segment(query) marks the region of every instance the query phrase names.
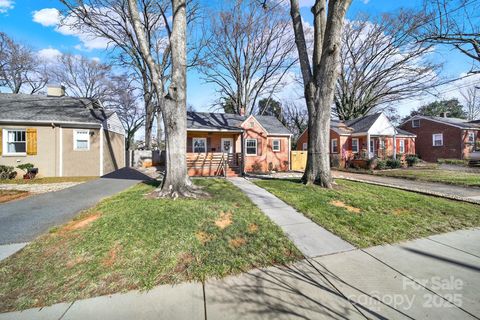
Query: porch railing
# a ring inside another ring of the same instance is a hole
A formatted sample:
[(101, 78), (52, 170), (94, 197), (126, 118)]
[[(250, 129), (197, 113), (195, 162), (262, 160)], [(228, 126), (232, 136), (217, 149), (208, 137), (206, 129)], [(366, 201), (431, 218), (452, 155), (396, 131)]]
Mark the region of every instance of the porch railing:
[(207, 153), (187, 153), (187, 169), (195, 169), (199, 171), (203, 170), (207, 170), (212, 175), (226, 175), (228, 168), (232, 168), (236, 169), (240, 168), (243, 160), (241, 153), (225, 153), (209, 152)]

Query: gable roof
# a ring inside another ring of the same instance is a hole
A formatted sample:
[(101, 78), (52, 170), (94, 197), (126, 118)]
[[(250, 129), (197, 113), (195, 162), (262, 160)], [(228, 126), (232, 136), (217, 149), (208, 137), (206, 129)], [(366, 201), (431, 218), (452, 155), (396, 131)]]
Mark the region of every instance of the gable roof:
[(414, 119), (425, 119), (451, 126), (457, 127), (463, 129), (480, 129), (480, 124), (473, 121), (469, 121), (464, 119), (443, 117), (433, 116), (415, 115), (406, 121), (401, 124), (403, 124)]
[[(241, 126), (244, 121), (248, 119), (248, 117), (235, 114), (221, 113), (190, 112), (189, 112), (187, 112), (187, 129), (192, 130), (197, 130), (206, 131), (210, 130), (215, 131), (231, 131), (240, 132), (243, 130)], [(268, 134), (273, 135), (277, 134), (282, 135), (287, 135), (292, 133), (276, 118), (272, 116), (253, 116), (267, 132)]]
[(382, 114), (383, 113), (374, 113), (376, 114), (369, 115), (362, 117), (350, 120), (345, 121), (346, 125), (354, 130), (354, 132), (367, 132)]
[(101, 108), (99, 102), (92, 99), (68, 97), (51, 97), (39, 95), (0, 93), (0, 122), (10, 122), (63, 123), (102, 124), (112, 113)]
[(416, 135), (407, 131), (404, 130), (397, 127), (395, 128), (396, 130), (398, 135), (405, 136), (411, 136), (415, 137)]

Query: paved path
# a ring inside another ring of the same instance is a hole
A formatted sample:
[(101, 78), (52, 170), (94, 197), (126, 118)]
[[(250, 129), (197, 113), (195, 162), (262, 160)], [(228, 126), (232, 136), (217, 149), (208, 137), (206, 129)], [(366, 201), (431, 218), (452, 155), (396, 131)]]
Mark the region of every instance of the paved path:
[(94, 205), (102, 199), (113, 195), (143, 180), (147, 180), (150, 178), (135, 170), (128, 168), (124, 168), (101, 178), (58, 191), (31, 196), (25, 199), (2, 204), (0, 204), (0, 244), (18, 243), (31, 241), (39, 235), (47, 231), (52, 226), (64, 223), (72, 219), (78, 212)]
[(120, 319), (295, 319), (478, 319), (480, 313), (480, 228), (449, 233), (397, 244), (354, 250), (300, 261), (288, 266), (255, 269), (243, 274), (219, 280), (210, 280), (205, 283), (184, 283), (173, 286), (167, 285), (159, 286), (148, 292), (135, 291), (58, 304), (40, 309), (31, 309), (20, 312), (0, 314), (0, 320), (9, 319), (21, 320), (26, 319), (87, 319), (91, 320)]
[(306, 217), (278, 198), (264, 189), (243, 178), (231, 178), (230, 181), (244, 192), (250, 199), (254, 203), (274, 222), (279, 225), (300, 251), (307, 257), (314, 257), (336, 253), (356, 249), (352, 245), (326, 230)]
[(480, 188), (465, 187), (447, 184), (411, 180), (399, 178), (387, 177), (365, 174), (355, 173), (340, 171), (332, 171), (333, 178), (341, 178), (351, 180), (382, 185), (427, 194), (435, 195), (453, 199), (466, 201), (476, 203), (480, 203)]

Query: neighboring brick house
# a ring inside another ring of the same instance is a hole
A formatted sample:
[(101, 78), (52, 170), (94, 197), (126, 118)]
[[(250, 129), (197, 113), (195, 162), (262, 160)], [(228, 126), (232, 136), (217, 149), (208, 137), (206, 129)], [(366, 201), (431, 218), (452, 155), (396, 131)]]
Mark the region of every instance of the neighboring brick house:
[(480, 140), (479, 134), (480, 130), (480, 124), (473, 121), (468, 121), (463, 119), (442, 117), (426, 116), (417, 115), (404, 122), (400, 127), (417, 135), (417, 153), (423, 160), (427, 161), (434, 162), (441, 158), (450, 159), (466, 159), (470, 153), (475, 150), (477, 144)]
[(233, 114), (215, 113), (187, 112), (187, 162), (189, 175), (194, 176), (238, 175), (247, 172), (288, 171), (290, 166), (290, 156), (291, 134), (285, 126), (273, 116), (245, 116)]
[(48, 87), (49, 96), (21, 94), (0, 93), (0, 165), (15, 167), (20, 164), (31, 163), (39, 169), (38, 175), (46, 177), (59, 176), (101, 176), (125, 166), (125, 142), (124, 129), (116, 113), (104, 110), (98, 100), (68, 97), (64, 96), (64, 89), (57, 87)]
[[(415, 134), (406, 131), (395, 127), (383, 113), (378, 113), (347, 121), (331, 120), (330, 139), (330, 153), (332, 165), (339, 166), (344, 166), (347, 161), (353, 159), (367, 159), (375, 157), (384, 158), (398, 155), (415, 154)], [(300, 136), (297, 142), (297, 150), (307, 150), (308, 144), (308, 132), (306, 129)], [(333, 163), (335, 161), (340, 163)]]

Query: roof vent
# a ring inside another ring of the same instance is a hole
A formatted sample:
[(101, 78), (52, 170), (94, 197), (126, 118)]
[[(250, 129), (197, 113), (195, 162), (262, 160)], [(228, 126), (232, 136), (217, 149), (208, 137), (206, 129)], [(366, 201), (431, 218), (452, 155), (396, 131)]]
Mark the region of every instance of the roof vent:
[(65, 96), (65, 87), (62, 85), (48, 85), (47, 88), (47, 96), (50, 97), (61, 97)]

